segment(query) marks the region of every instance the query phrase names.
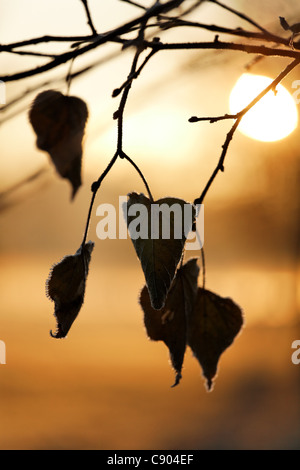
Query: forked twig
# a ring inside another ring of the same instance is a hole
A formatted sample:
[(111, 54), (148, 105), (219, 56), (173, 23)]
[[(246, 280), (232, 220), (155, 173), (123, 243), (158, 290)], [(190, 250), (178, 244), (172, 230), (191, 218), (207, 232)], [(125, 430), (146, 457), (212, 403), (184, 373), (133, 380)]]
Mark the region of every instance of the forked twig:
[(87, 22), (90, 27), (92, 31), (93, 36), (96, 36), (97, 34), (97, 32), (94, 26), (91, 16), (87, 0), (81, 0), (84, 6), (86, 13), (88, 22), (87, 20)]
[(224, 143), (222, 147), (222, 152), (217, 165), (207, 183), (199, 198), (195, 199), (194, 204), (202, 204), (207, 193), (219, 171), (224, 171), (224, 163), (225, 159), (229, 146), (234, 134), (238, 127), (244, 115), (267, 94), (270, 90), (275, 90), (277, 85), (300, 63), (300, 59), (296, 59), (288, 65), (272, 82), (269, 86), (268, 86), (241, 111), (234, 115), (224, 115), (223, 117), (209, 118), (193, 118), (192, 122), (196, 122), (195, 119), (200, 120), (210, 120), (210, 122), (215, 122), (222, 119), (235, 119), (235, 122), (230, 130), (227, 135)]

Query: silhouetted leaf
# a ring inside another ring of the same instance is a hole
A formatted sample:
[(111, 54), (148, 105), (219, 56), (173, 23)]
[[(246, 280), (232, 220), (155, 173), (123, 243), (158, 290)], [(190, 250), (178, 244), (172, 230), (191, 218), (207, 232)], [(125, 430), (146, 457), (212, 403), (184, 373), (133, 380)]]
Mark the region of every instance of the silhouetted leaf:
[(65, 96), (60, 92), (52, 90), (47, 90), (37, 95), (33, 103), (29, 114), (29, 118), (37, 137), (37, 147), (42, 150), (47, 151), (59, 175), (69, 180), (72, 186), (72, 199), (81, 185), (81, 176), (82, 142), (86, 123), (88, 116), (88, 110), (84, 101), (76, 97)]
[(58, 338), (64, 338), (67, 334), (70, 328), (77, 316), (80, 310), (84, 300), (85, 286), (92, 252), (94, 247), (94, 243), (90, 241), (83, 246), (79, 248), (75, 255), (66, 256), (57, 264), (53, 267), (48, 279), (46, 287), (47, 293), (51, 300), (55, 302), (55, 316), (57, 320), (57, 330), (54, 335), (51, 330), (51, 336)]
[[(170, 287), (175, 275), (178, 264), (181, 258), (187, 236), (192, 227), (193, 219), (195, 212), (194, 207), (183, 200), (175, 198), (164, 198), (152, 203), (147, 197), (142, 194), (130, 193), (128, 202), (124, 204), (123, 208), (129, 231), (129, 233), (138, 257), (141, 263), (150, 296), (152, 307), (158, 310), (164, 306), (165, 300)], [(159, 217), (158, 208), (162, 209), (163, 213), (162, 217)], [(135, 212), (139, 213), (138, 217)]]
[(188, 343), (199, 362), (203, 370), (204, 375), (207, 380), (207, 386), (210, 391), (212, 385), (212, 381), (216, 374), (218, 361), (221, 355), (232, 343), (242, 326), (243, 320), (241, 309), (229, 298), (223, 298), (207, 290), (198, 287), (198, 292), (195, 306), (189, 318), (188, 327)]
[(283, 29), (286, 30), (290, 30), (290, 26), (289, 25), (285, 19), (284, 17), (279, 17), (280, 21), (280, 23)]
[(197, 281), (199, 270), (197, 263), (197, 259), (191, 259), (185, 265), (178, 269), (175, 278), (167, 296), (165, 306), (160, 310), (153, 309), (151, 304), (148, 290), (146, 285), (142, 290), (140, 297), (140, 303), (144, 313), (144, 322), (149, 338), (155, 341), (163, 341), (169, 349), (171, 362), (176, 374), (174, 386), (178, 385), (181, 378), (181, 374), (186, 346), (186, 317), (191, 315), (197, 294)]

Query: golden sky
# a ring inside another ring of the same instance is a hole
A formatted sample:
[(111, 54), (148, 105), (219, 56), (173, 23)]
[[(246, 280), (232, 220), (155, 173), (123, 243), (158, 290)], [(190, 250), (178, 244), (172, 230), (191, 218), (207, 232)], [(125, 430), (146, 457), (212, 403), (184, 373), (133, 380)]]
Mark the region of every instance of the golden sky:
[[(36, 148), (34, 134), (28, 120), (28, 109), (36, 93), (32, 93), (21, 103), (0, 115), (0, 120), (19, 110), (16, 116), (0, 124), (0, 193), (42, 167), (48, 170), (37, 180), (3, 199), (0, 216), (1, 302), (0, 337), (7, 345), (7, 366), (0, 366), (0, 417), (7, 427), (7, 434), (0, 425), (0, 448), (30, 447), (141, 448), (180, 448), (296, 446), (299, 433), (296, 409), (299, 399), (296, 368), (290, 365), (290, 343), (298, 336), (299, 308), (299, 128), (283, 140), (276, 142), (259, 142), (237, 132), (228, 152), (224, 173), (218, 175), (205, 201), (205, 244), (207, 288), (233, 299), (244, 309), (246, 327), (224, 359), (213, 398), (207, 398), (200, 371), (190, 354), (187, 359), (186, 384), (171, 396), (169, 388), (173, 379), (165, 346), (147, 340), (137, 299), (144, 279), (130, 240), (98, 240), (96, 236), (96, 207), (102, 203), (118, 204), (118, 197), (131, 191), (146, 192), (143, 184), (133, 168), (126, 161), (118, 161), (97, 194), (89, 235), (95, 243), (84, 307), (66, 341), (54, 341), (47, 333), (54, 328), (53, 305), (45, 295), (45, 281), (52, 264), (77, 250), (83, 234), (91, 194), (90, 185), (100, 175), (115, 152), (116, 142), (116, 122), (111, 119), (120, 102), (110, 94), (126, 80), (132, 60), (132, 50), (118, 56), (120, 46), (111, 44), (74, 61), (74, 71), (97, 60), (117, 56), (71, 83), (71, 94), (85, 100), (90, 109), (84, 147), (83, 185), (71, 204), (69, 182), (58, 178), (46, 154)], [(124, 149), (143, 171), (155, 198), (174, 196), (190, 201), (199, 196), (217, 162), (231, 122), (190, 124), (187, 120), (193, 115), (220, 115), (229, 111), (229, 96), (233, 86), (253, 57), (233, 53), (165, 52), (155, 55), (132, 88), (124, 116)], [(90, 34), (81, 1), (0, 0), (1, 44), (47, 34), (66, 35)], [(256, 1), (229, 2), (276, 32), (278, 28), (278, 16), (295, 17), (297, 1)], [(106, 31), (136, 16), (135, 8), (117, 0), (89, 0), (97, 30)], [(65, 78), (69, 66), (64, 65), (48, 74), (7, 85), (7, 100), (11, 99), (38, 83), (53, 78), (56, 89), (66, 92)], [(0, 74), (8, 74), (40, 64), (45, 60), (0, 53)], [(207, 4), (195, 15), (194, 20), (238, 27), (242, 21)], [(268, 58), (253, 65), (251, 72), (275, 78), (288, 63), (282, 59)], [(213, 33), (180, 30), (165, 37), (169, 40), (213, 39)], [(299, 78), (299, 68), (283, 81), (285, 86), (292, 93), (292, 83)], [(58, 52), (62, 46), (43, 45), (40, 50)]]

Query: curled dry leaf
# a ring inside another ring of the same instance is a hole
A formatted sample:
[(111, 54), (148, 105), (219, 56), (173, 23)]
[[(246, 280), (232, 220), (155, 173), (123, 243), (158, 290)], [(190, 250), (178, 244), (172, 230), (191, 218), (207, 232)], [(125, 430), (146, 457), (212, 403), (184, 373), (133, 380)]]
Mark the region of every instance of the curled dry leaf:
[(86, 123), (88, 116), (88, 111), (86, 103), (79, 98), (66, 96), (57, 91), (51, 90), (47, 90), (37, 95), (29, 112), (29, 120), (37, 136), (36, 144), (39, 149), (47, 151), (57, 171), (60, 176), (69, 180), (72, 186), (72, 197), (73, 199), (78, 189), (81, 185), (82, 143)]
[(210, 391), (213, 379), (216, 375), (218, 362), (221, 355), (231, 344), (243, 325), (243, 318), (241, 310), (230, 298), (223, 298), (207, 290), (198, 287), (198, 292), (196, 302), (191, 314), (188, 319), (188, 343), (199, 362), (203, 370), (203, 374), (207, 380), (207, 386)]
[(149, 338), (155, 341), (163, 341), (169, 349), (171, 362), (176, 374), (174, 386), (178, 385), (181, 378), (181, 373), (186, 347), (186, 317), (191, 315), (197, 294), (197, 280), (199, 272), (199, 268), (197, 264), (197, 259), (191, 259), (185, 265), (178, 269), (171, 288), (167, 296), (165, 306), (160, 310), (156, 310), (152, 307), (148, 290), (146, 285), (142, 290), (140, 297), (140, 303), (144, 313), (144, 322)]
[(128, 195), (129, 197), (128, 202), (123, 204), (123, 209), (129, 232), (132, 241), (143, 270), (150, 297), (151, 304), (154, 309), (159, 310), (164, 306), (167, 294), (174, 278), (178, 264), (181, 258), (187, 236), (192, 227), (195, 214), (195, 210), (193, 206), (183, 200), (169, 197), (161, 199), (155, 202), (151, 200), (142, 194), (132, 193)]
[(85, 288), (91, 256), (94, 247), (94, 243), (90, 241), (83, 246), (79, 248), (75, 255), (66, 256), (57, 264), (53, 267), (48, 279), (46, 287), (47, 293), (50, 298), (55, 304), (55, 315), (57, 322), (57, 330), (54, 334), (50, 332), (51, 336), (58, 338), (64, 338), (70, 329), (80, 310), (84, 300)]

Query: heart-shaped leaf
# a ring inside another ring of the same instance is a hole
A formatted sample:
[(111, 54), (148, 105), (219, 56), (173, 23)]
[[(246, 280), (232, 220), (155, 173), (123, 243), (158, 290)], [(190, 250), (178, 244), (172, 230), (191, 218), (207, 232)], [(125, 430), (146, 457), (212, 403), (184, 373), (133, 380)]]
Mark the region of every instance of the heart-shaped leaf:
[(181, 378), (181, 374), (186, 346), (186, 317), (191, 315), (197, 293), (197, 280), (199, 272), (199, 268), (197, 264), (197, 259), (191, 259), (185, 265), (178, 269), (175, 278), (167, 296), (165, 306), (160, 310), (153, 309), (150, 300), (149, 292), (146, 285), (142, 290), (140, 297), (140, 303), (144, 313), (144, 322), (149, 338), (155, 341), (163, 341), (169, 349), (171, 362), (176, 374), (174, 386), (178, 385)]
[(126, 219), (130, 236), (143, 270), (150, 297), (152, 308), (159, 310), (164, 306), (167, 294), (174, 278), (178, 264), (181, 259), (186, 239), (192, 227), (195, 214), (195, 210), (193, 206), (181, 199), (173, 198), (164, 198), (157, 201), (152, 201), (142, 194), (132, 193), (129, 196), (128, 202), (123, 205), (124, 214)]
[(55, 302), (55, 315), (57, 322), (57, 330), (54, 335), (51, 330), (51, 336), (58, 338), (64, 338), (70, 329), (82, 306), (84, 299), (86, 281), (88, 273), (91, 256), (94, 247), (94, 243), (90, 241), (83, 246), (79, 248), (75, 255), (66, 256), (57, 264), (53, 267), (46, 284), (46, 291), (51, 300)]
[(29, 119), (37, 136), (37, 147), (42, 150), (47, 151), (57, 171), (60, 176), (69, 180), (72, 186), (72, 199), (81, 185), (81, 176), (82, 142), (86, 123), (88, 116), (88, 110), (84, 101), (76, 97), (72, 97), (66, 96), (57, 91), (51, 90), (47, 90), (37, 95), (33, 103), (29, 113)]
[(203, 369), (203, 373), (207, 380), (207, 386), (210, 391), (213, 379), (217, 372), (217, 367), (220, 356), (231, 344), (243, 325), (243, 318), (241, 310), (230, 298), (223, 298), (205, 289), (198, 288), (198, 292), (196, 302), (188, 321), (188, 343)]

